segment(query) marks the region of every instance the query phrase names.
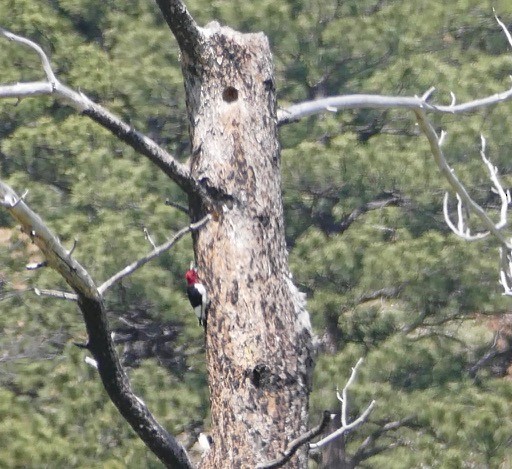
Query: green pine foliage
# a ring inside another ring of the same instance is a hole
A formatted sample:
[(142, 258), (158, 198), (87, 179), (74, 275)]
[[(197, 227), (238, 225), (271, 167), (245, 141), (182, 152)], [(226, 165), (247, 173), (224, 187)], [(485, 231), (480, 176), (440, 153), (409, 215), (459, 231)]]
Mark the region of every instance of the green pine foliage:
[[(347, 458), (355, 456), (362, 441), (387, 422), (408, 419), (401, 428), (382, 434), (375, 443), (384, 450), (360, 463), (370, 467), (509, 467), (512, 463), (508, 356), (474, 367), (492, 347), (496, 331), (502, 328), (496, 351), (504, 350), (512, 339), (506, 320), (510, 302), (499, 288), (497, 248), (492, 239), (470, 244), (457, 239), (444, 224), (441, 207), (446, 185), (433, 165), (426, 140), (419, 134), (412, 115), (402, 111), (356, 110), (306, 119), (281, 129), (283, 183), (287, 238), (296, 284), (306, 293), (313, 324), (323, 344), (316, 368), (311, 417), (314, 422), (323, 408), (338, 409), (334, 388), (343, 385), (358, 357), (366, 357), (350, 395), (350, 413), (353, 418), (373, 399), (378, 402), (369, 422), (345, 439)], [(240, 30), (267, 32), (274, 49), (280, 106), (306, 99), (359, 92), (411, 96), (436, 86), (432, 101), (447, 104), (453, 91), (460, 102), (505, 90), (511, 70), (510, 48), (492, 15), (493, 6), (507, 25), (512, 23), (512, 8), (508, 1), (406, 2), (310, 0), (249, 2), (192, 0), (186, 3), (201, 25), (215, 19)], [(160, 467), (120, 416), (103, 391), (94, 369), (84, 364), (84, 352), (72, 344), (87, 340), (77, 307), (71, 302), (36, 296), (32, 288), (67, 289), (60, 278), (48, 269), (25, 271), (25, 265), (42, 258), (4, 212), (0, 214), (0, 467)], [(29, 189), (28, 202), (69, 247), (78, 239), (74, 253), (99, 284), (151, 248), (143, 233), (144, 227), (159, 244), (188, 222), (186, 215), (164, 204), (166, 198), (186, 204), (184, 197), (157, 169), (88, 119), (46, 97), (0, 102), (0, 176), (20, 192)], [(35, 40), (50, 54), (56, 74), (66, 83), (98, 101), (184, 160), (189, 153), (184, 94), (177, 47), (155, 5), (149, 1), (61, 0), (50, 2), (6, 0), (0, 4), (1, 26)], [(173, 249), (112, 289), (107, 298), (111, 327), (121, 332), (127, 323), (154, 325), (156, 333), (173, 330), (172, 341), (153, 346), (127, 367), (135, 390), (168, 429), (188, 441), (209, 420), (202, 333), (185, 297), (182, 276), (192, 258), (191, 240), (183, 240)], [(506, 188), (512, 181), (509, 136), (510, 103), (469, 115), (433, 117), (436, 128), (449, 131), (444, 149), (451, 164), (476, 200), (497, 218), (499, 206), (479, 156), (480, 133), (488, 139), (488, 157), (497, 165)], [(43, 79), (44, 75), (36, 53), (2, 40), (0, 59), (0, 83)], [(124, 360), (129, 349), (119, 344), (119, 351)], [(393, 199), (377, 208), (371, 204)]]

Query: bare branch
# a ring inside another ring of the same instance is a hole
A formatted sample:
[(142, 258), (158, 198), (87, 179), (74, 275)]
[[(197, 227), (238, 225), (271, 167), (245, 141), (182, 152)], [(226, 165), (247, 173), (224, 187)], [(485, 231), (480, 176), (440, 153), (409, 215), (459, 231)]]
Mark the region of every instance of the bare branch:
[(373, 400), (359, 417), (350, 423), (347, 423), (348, 403), (347, 393), (349, 386), (354, 382), (359, 366), (362, 364), (363, 360), (361, 357), (352, 369), (351, 375), (342, 391), (341, 395), (337, 391), (337, 396), (341, 403), (341, 427), (316, 443), (310, 444), (311, 449), (319, 448), (323, 446), (338, 437), (352, 430), (363, 423), (367, 420), (376, 402)]
[(152, 452), (168, 467), (185, 468), (193, 468), (184, 447), (159, 424), (142, 401), (133, 393), (127, 376), (120, 363), (109, 331), (105, 306), (101, 295), (87, 271), (75, 260), (43, 222), (8, 185), (0, 181), (0, 204), (21, 224), (23, 232), (27, 233), (44, 254), (50, 267), (54, 268), (76, 292), (78, 305), (82, 313), (88, 334), (87, 348), (92, 354), (103, 384), (110, 398), (123, 416)]
[(145, 237), (145, 238), (151, 245), (155, 250), (157, 246), (149, 232), (149, 230), (145, 227), (144, 226), (143, 230)]
[(317, 436), (322, 433), (331, 419), (331, 413), (328, 411), (324, 411), (323, 418), (319, 425), (318, 425), (294, 440), (288, 445), (282, 456), (269, 462), (257, 465), (257, 469), (273, 469), (281, 467), (290, 460), (299, 448), (310, 441)]
[(456, 104), (456, 97), (454, 93), (452, 92), (450, 92), (450, 93), (452, 100), (450, 104), (450, 107), (454, 107)]
[(82, 294), (93, 297), (97, 295), (96, 288), (92, 279), (83, 267), (69, 255), (68, 251), (63, 247), (59, 240), (47, 227), (39, 216), (32, 211), (20, 197), (6, 184), (0, 180), (0, 205), (4, 206), (9, 212), (21, 225), (23, 230), (39, 248), (43, 253), (49, 266), (57, 270), (72, 288), (76, 291), (80, 291)]
[(316, 100), (303, 102), (298, 104), (292, 105), (287, 108), (278, 110), (278, 124), (282, 125), (295, 122), (305, 117), (326, 112), (340, 111), (346, 109), (396, 109), (400, 108), (413, 110), (422, 109), (426, 112), (457, 114), (474, 111), (489, 106), (512, 99), (512, 87), (508, 90), (483, 98), (456, 105), (451, 104), (447, 106), (429, 104), (425, 99), (417, 97), (385, 96), (381, 95), (359, 94), (329, 97)]
[(444, 197), (443, 202), (443, 212), (446, 223), (451, 230), (458, 236), (464, 239), (469, 241), (478, 240), (483, 238), (489, 235), (489, 231), (477, 233), (476, 235), (471, 235), (468, 228), (464, 228), (464, 220), (463, 211), (462, 200), (456, 192), (456, 197), (458, 202), (457, 206), (457, 210), (458, 218), (457, 226), (456, 227), (450, 218), (448, 205), (449, 197), (449, 193), (447, 192)]
[(410, 416), (402, 419), (386, 423), (368, 436), (362, 443), (356, 451), (352, 459), (357, 464), (364, 460), (379, 453), (383, 450), (389, 449), (392, 445), (375, 446), (376, 440), (383, 435), (389, 432), (397, 430), (403, 427), (415, 426), (414, 421), (414, 416)]
[(498, 23), (502, 29), (508, 41), (510, 46), (512, 47), (512, 36), (508, 30), (505, 24), (499, 19), (497, 15), (494, 6), (493, 9), (493, 13), (495, 14), (495, 18)]
[[(441, 149), (440, 140), (428, 119), (423, 109), (414, 109), (419, 127), (428, 139), (433, 156), (436, 163), (441, 172), (458, 195), (467, 209), (476, 214), (483, 224), (489, 231), (492, 235), (498, 239), (504, 248), (508, 250), (512, 249), (512, 245), (505, 237), (486, 213), (469, 195), (466, 189), (460, 182), (446, 161), (445, 157)], [(458, 228), (454, 231), (458, 234)]]
[(165, 204), (166, 205), (170, 206), (188, 215), (189, 215), (189, 209), (186, 207), (176, 202), (171, 201), (170, 199), (166, 199)]
[(37, 81), (38, 82), (23, 83), (19, 83), (12, 85), (0, 85), (0, 98), (18, 98), (20, 99), (28, 97), (43, 95), (51, 95), (54, 91), (51, 84), (47, 82), (43, 82)]
[(27, 46), (37, 52), (42, 62), (43, 67), (48, 81), (53, 87), (57, 80), (56, 76), (54, 74), (49, 60), (47, 56), (40, 46), (34, 42), (28, 39), (14, 34), (0, 27), (0, 34), (10, 40)]
[(182, 53), (187, 55), (192, 62), (199, 62), (203, 35), (202, 31), (188, 11), (184, 3), (180, 0), (156, 0), (157, 3), (165, 19), (177, 41)]
[(206, 215), (203, 219), (180, 230), (172, 239), (157, 247), (147, 255), (129, 265), (106, 281), (98, 288), (98, 291), (101, 295), (113, 285), (125, 277), (131, 274), (151, 260), (157, 257), (170, 248), (186, 234), (191, 231), (197, 230), (206, 224), (211, 219), (211, 215)]
[(348, 398), (347, 396), (348, 388), (352, 384), (355, 379), (358, 367), (362, 364), (363, 359), (361, 357), (356, 364), (352, 369), (352, 372), (350, 377), (342, 391), (342, 395), (340, 396), (337, 390), (337, 397), (341, 404), (341, 420), (342, 426), (347, 427)]
[(75, 250), (77, 246), (78, 242), (78, 240), (76, 237), (73, 242), (72, 248), (69, 250), (68, 255), (69, 256), (71, 256)]
[(18, 43), (28, 46), (37, 52), (41, 58), (49, 82), (34, 82), (0, 86), (0, 98), (23, 98), (36, 95), (53, 95), (61, 104), (70, 105), (83, 114), (87, 116), (111, 132), (116, 136), (159, 167), (166, 175), (180, 186), (185, 192), (198, 194), (205, 200), (211, 199), (206, 191), (190, 175), (189, 169), (184, 165), (178, 162), (174, 157), (145, 135), (136, 130), (100, 105), (93, 102), (83, 92), (77, 92), (60, 82), (52, 72), (50, 62), (43, 50), (36, 43), (0, 28), (0, 35)]
[[(451, 102), (448, 106), (428, 104), (427, 100), (436, 89), (432, 87), (425, 92), (421, 98), (416, 97), (400, 97), (364, 94), (329, 97), (300, 103), (278, 111), (278, 125), (282, 125), (296, 121), (308, 116), (325, 112), (334, 112), (344, 109), (382, 108), (387, 109), (406, 108), (414, 110), (420, 109), (426, 112), (430, 112), (456, 114), (474, 111), (492, 105), (512, 99), (512, 88), (483, 98), (456, 105), (456, 96), (451, 92)], [(494, 13), (496, 20), (502, 29), (512, 48), (512, 36), (504, 24)]]
[(510, 250), (504, 247), (500, 247), (500, 283), (504, 290), (504, 295), (512, 296), (512, 254)]
[[(439, 138), (430, 123), (423, 109), (416, 109), (415, 112), (419, 126), (428, 139), (435, 162), (456, 193), (458, 204), (457, 210), (458, 218), (457, 226), (451, 221), (448, 211), (448, 194), (444, 196), (443, 211), (446, 222), (452, 231), (465, 240), (476, 240), (491, 234), (500, 242), (500, 283), (504, 290), (505, 295), (512, 295), (512, 240), (508, 240), (502, 232), (507, 225), (507, 212), (511, 199), (510, 192), (504, 190), (497, 176), (497, 168), (492, 165), (485, 155), (486, 139), (481, 135), (481, 157), (488, 169), (490, 178), (494, 186), (495, 191), (499, 194), (501, 200), (500, 221), (495, 224), (478, 204), (474, 202), (449, 166), (441, 149), (441, 145), (445, 134), (444, 131)], [(471, 235), (469, 228), (465, 224), (464, 209), (476, 214), (488, 231)]]
[(354, 429), (363, 423), (367, 420), (377, 401), (373, 400), (371, 402), (362, 414), (355, 420), (345, 426), (341, 427), (323, 439), (316, 443), (311, 444), (310, 447), (312, 449), (321, 447), (338, 437)]
[(56, 290), (43, 289), (39, 289), (38, 287), (34, 288), (34, 293), (38, 296), (47, 296), (55, 298), (62, 299), (70, 301), (77, 301), (79, 297), (75, 294), (68, 292)]
[[(434, 105), (427, 102), (435, 89), (431, 88), (420, 97), (398, 97), (363, 94), (331, 97), (293, 105), (286, 109), (278, 111), (278, 124), (283, 125), (314, 114), (345, 109), (372, 108), (404, 108), (412, 109), (416, 115), (418, 125), (427, 137), (435, 162), (456, 193), (457, 201), (457, 224), (453, 223), (449, 215), (448, 202), (448, 194), (444, 195), (443, 212), (447, 224), (454, 233), (466, 240), (478, 240), (491, 234), (501, 242), (500, 259), (500, 281), (506, 295), (512, 295), (512, 240), (507, 240), (500, 230), (507, 226), (507, 213), (511, 200), (510, 192), (504, 190), (498, 178), (497, 170), (487, 158), (485, 154), (485, 139), (482, 135), (481, 157), (488, 169), (490, 178), (501, 200), (500, 219), (498, 223), (494, 223), (480, 206), (473, 201), (448, 164), (441, 149), (446, 133), (442, 132), (439, 137), (427, 118), (427, 112), (446, 113), (455, 114), (472, 111), (512, 99), (512, 89), (483, 98), (457, 105), (455, 94), (451, 92), (451, 102), (449, 106)], [(472, 234), (466, 224), (465, 210), (475, 213), (488, 231)], [(512, 48), (512, 36), (504, 24), (495, 14), (496, 20), (502, 29)], [(359, 214), (356, 210), (352, 215), (356, 216)]]
[(435, 91), (435, 87), (432, 86), (422, 95), (421, 99), (426, 102), (429, 98), (434, 92)]
[(511, 201), (511, 196), (509, 190), (505, 191), (502, 186), (499, 180), (497, 167), (494, 166), (486, 157), (485, 151), (486, 147), (486, 141), (483, 135), (481, 135), (481, 149), (480, 154), (483, 161), (486, 165), (488, 169), (490, 178), (494, 185), (495, 190), (496, 190), (500, 197), (501, 203), (500, 217), (500, 221), (495, 225), (498, 230), (505, 227), (507, 223), (507, 215), (508, 207)]

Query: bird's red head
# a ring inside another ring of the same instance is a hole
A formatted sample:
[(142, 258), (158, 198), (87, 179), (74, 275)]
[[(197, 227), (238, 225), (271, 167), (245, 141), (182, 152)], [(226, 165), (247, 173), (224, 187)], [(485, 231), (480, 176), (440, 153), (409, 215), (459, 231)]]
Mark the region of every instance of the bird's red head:
[(186, 272), (185, 277), (188, 285), (192, 285), (198, 282), (199, 281), (197, 272), (195, 269), (191, 269)]

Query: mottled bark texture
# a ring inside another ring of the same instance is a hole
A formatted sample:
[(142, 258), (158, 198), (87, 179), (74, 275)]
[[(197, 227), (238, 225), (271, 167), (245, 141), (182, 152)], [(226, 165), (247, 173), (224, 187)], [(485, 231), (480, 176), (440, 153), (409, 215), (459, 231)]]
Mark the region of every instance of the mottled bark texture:
[[(329, 443), (322, 449), (321, 456), (321, 469), (354, 469), (354, 463), (347, 457), (346, 450), (346, 439), (344, 434)], [(335, 418), (331, 420), (325, 433), (326, 435), (334, 432), (342, 426), (341, 421), (341, 415), (337, 412)]]
[[(208, 211), (214, 211), (215, 219), (196, 234), (194, 241), (199, 272), (207, 286), (211, 298), (206, 341), (211, 404), (213, 446), (203, 460), (202, 468), (253, 468), (258, 464), (278, 457), (290, 441), (305, 433), (308, 420), (308, 398), (312, 363), (309, 319), (300, 294), (290, 279), (284, 234), (280, 168), (280, 151), (278, 142), (274, 77), (272, 59), (267, 38), (262, 34), (242, 34), (213, 23), (203, 30), (200, 61), (191, 60), (186, 53), (182, 56), (193, 154), (191, 164), (191, 174), (209, 193), (210, 201), (191, 196), (190, 207), (193, 218), (198, 219)], [(306, 450), (302, 448), (285, 467), (307, 467)]]

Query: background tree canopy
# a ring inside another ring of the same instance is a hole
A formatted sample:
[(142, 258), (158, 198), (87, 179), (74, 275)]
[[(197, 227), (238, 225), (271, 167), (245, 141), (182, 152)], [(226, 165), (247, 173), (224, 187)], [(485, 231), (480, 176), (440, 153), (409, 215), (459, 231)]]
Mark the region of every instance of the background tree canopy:
[[(311, 417), (316, 421), (322, 409), (338, 407), (332, 390), (343, 383), (360, 355), (366, 358), (351, 396), (354, 415), (372, 399), (378, 401), (369, 423), (344, 441), (347, 459), (368, 467), (512, 467), (511, 397), (508, 368), (512, 357), (511, 301), (502, 296), (497, 280), (498, 258), (494, 241), (467, 243), (455, 238), (444, 224), (441, 207), (445, 185), (431, 161), (428, 146), (410, 115), (399, 111), (359, 110), (306, 119), (281, 129), (284, 198), (290, 256), (296, 283), (308, 296), (308, 305), (321, 348), (316, 368)], [(265, 31), (274, 47), (280, 101), (286, 103), (332, 95), (362, 92), (412, 96), (436, 85), (435, 101), (450, 102), (450, 91), (461, 101), (493, 94), (506, 88), (512, 68), (510, 49), (492, 15), (492, 5), (507, 25), (512, 26), (512, 7), (508, 1), (429, 2), (422, 7), (408, 1), (266, 1), (258, 2), (192, 0), (186, 3), (201, 25), (214, 19), (243, 31)], [(0, 467), (160, 467), (158, 463), (128, 427), (106, 397), (94, 370), (83, 363), (83, 352), (72, 345), (86, 339), (83, 323), (75, 304), (35, 295), (32, 288), (66, 288), (58, 275), (49, 270), (25, 271), (25, 264), (41, 258), (4, 212), (0, 214)], [(0, 176), (18, 190), (30, 187), (28, 200), (69, 247), (78, 238), (75, 254), (96, 278), (105, 279), (150, 250), (143, 227), (160, 243), (187, 222), (186, 216), (163, 201), (185, 202), (180, 192), (154, 167), (95, 124), (46, 98), (0, 102)], [(109, 0), (5, 0), (0, 5), (3, 26), (38, 42), (51, 56), (55, 71), (66, 84), (85, 92), (183, 159), (190, 155), (178, 50), (154, 3), (143, 0), (120, 2)], [(203, 334), (185, 297), (183, 275), (193, 255), (188, 239), (126, 280), (109, 294), (108, 305), (119, 348), (135, 387), (164, 426), (192, 445), (199, 431), (208, 427), (208, 398), (204, 370)], [(499, 199), (491, 191), (479, 155), (480, 132), (488, 138), (488, 156), (498, 167), (506, 188), (512, 184), (508, 120), (510, 103), (470, 115), (435, 117), (435, 125), (448, 131), (445, 149), (448, 159), (477, 201), (492, 211), (499, 207)], [(35, 53), (4, 41), (0, 52), (0, 83), (41, 78), (43, 70)], [(398, 427), (383, 432), (383, 425), (400, 421)]]

